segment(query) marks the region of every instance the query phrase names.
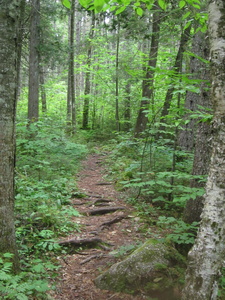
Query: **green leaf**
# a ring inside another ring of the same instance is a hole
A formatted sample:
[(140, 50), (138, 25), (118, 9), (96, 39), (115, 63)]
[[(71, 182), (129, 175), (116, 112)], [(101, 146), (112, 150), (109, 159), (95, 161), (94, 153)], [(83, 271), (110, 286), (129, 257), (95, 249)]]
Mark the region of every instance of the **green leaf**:
[(167, 5), (165, 1), (163, 0), (158, 0), (158, 3), (160, 7), (164, 10), (166, 10)]
[(186, 13), (182, 18), (184, 20), (188, 18), (191, 13), (190, 11)]
[(126, 6), (124, 6), (120, 7), (116, 12), (115, 15), (117, 15), (124, 11), (126, 8)]
[(186, 1), (185, 0), (181, 0), (179, 3), (179, 8), (181, 8), (181, 9), (186, 5)]
[(91, 2), (88, 0), (89, 1), (85, 0), (79, 0), (79, 2), (81, 6), (86, 8), (89, 4)]
[(98, 12), (102, 11), (103, 5), (104, 7), (105, 1), (103, 0), (94, 0), (94, 6), (96, 11)]
[(62, 3), (66, 8), (70, 9), (71, 8), (71, 4), (69, 0), (62, 0)]
[(144, 15), (143, 14), (143, 12), (142, 8), (138, 7), (136, 10), (136, 13), (140, 16)]

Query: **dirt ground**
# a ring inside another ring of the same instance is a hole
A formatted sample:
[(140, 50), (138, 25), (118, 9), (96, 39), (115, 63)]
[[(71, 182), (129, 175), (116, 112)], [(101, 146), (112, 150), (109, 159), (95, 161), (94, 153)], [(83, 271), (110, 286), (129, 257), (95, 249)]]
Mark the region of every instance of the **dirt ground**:
[[(103, 178), (106, 171), (104, 165), (104, 155), (92, 154), (83, 163), (81, 171), (79, 174), (78, 183), (79, 190), (86, 195), (83, 199), (74, 197), (72, 201), (74, 208), (81, 213), (81, 217), (74, 217), (74, 222), (81, 223), (81, 233), (74, 232), (74, 234), (63, 239), (63, 242), (73, 239), (67, 252), (70, 254), (58, 258), (62, 266), (56, 291), (51, 295), (54, 299), (61, 300), (107, 300), (111, 299), (116, 300), (127, 300), (131, 299), (136, 300), (147, 299), (142, 294), (134, 296), (105, 290), (98, 289), (94, 284), (94, 279), (103, 271), (119, 259), (111, 254), (112, 251), (126, 245), (133, 245), (145, 239), (138, 230), (141, 225), (140, 220), (134, 213), (134, 209), (124, 201), (124, 195), (115, 190), (113, 183), (108, 182)], [(83, 245), (74, 246), (73, 241), (77, 242), (84, 240), (91, 242), (88, 247)], [(98, 214), (92, 214), (95, 209), (100, 209)], [(104, 213), (109, 209), (116, 210), (109, 213)], [(106, 210), (103, 214), (102, 210)]]

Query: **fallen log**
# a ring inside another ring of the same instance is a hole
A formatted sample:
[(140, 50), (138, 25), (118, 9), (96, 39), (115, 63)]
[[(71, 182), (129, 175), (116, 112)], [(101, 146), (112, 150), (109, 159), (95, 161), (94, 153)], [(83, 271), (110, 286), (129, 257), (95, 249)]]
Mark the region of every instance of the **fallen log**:
[(103, 207), (101, 208), (100, 208), (88, 211), (88, 212), (85, 213), (88, 215), (92, 215), (105, 214), (117, 211), (118, 210), (123, 210), (126, 208), (124, 207)]

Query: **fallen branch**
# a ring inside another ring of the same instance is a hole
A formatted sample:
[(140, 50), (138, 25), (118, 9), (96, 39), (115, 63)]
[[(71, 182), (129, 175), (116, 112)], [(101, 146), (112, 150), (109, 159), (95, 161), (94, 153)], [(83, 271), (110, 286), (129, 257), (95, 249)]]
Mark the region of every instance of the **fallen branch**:
[(118, 210), (123, 210), (126, 208), (124, 207), (103, 207), (105, 208), (100, 208), (88, 211), (88, 212), (85, 213), (88, 215), (92, 215), (105, 214), (117, 211)]

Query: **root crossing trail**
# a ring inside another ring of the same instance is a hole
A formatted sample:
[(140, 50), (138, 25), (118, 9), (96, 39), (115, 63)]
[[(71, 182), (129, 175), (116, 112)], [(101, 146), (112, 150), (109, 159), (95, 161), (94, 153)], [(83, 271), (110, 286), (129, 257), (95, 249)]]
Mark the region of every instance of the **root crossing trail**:
[(68, 249), (68, 254), (59, 258), (62, 266), (56, 291), (52, 297), (59, 300), (107, 300), (111, 299), (116, 300), (128, 300), (132, 299), (136, 300), (147, 299), (141, 295), (135, 296), (107, 291), (100, 290), (95, 286), (93, 281), (98, 275), (112, 264), (123, 257), (117, 258), (110, 253), (122, 246), (133, 245), (144, 239), (138, 231), (139, 226), (141, 226), (139, 218), (132, 215), (133, 208), (124, 202), (122, 193), (117, 192), (112, 183), (108, 182), (103, 178), (106, 171), (104, 167), (104, 155), (92, 154), (83, 162), (81, 171), (78, 180), (79, 191), (87, 195), (83, 198), (73, 198), (73, 206), (81, 213), (81, 217), (74, 217), (73, 220), (81, 224), (81, 233), (77, 232), (61, 241), (62, 244), (69, 245)]

